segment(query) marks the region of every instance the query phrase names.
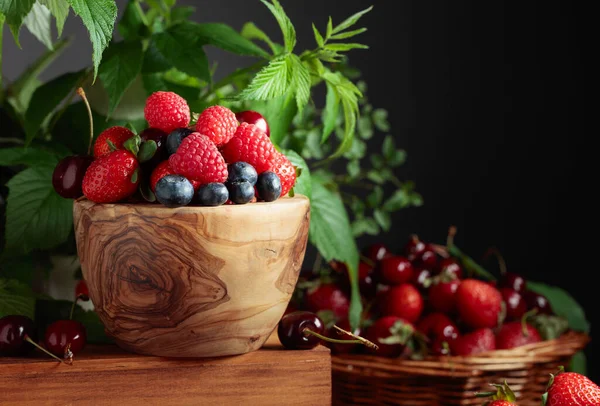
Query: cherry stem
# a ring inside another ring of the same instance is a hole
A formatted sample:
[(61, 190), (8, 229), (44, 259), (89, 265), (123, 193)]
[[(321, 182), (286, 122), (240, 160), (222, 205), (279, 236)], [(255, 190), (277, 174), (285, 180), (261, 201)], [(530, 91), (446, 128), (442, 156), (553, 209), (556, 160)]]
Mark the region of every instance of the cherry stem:
[(51, 353), (31, 339), (28, 335), (25, 335), (24, 338), (25, 340), (34, 346), (38, 349), (55, 359), (59, 361), (61, 363), (65, 363), (64, 361), (55, 355)]
[(454, 245), (454, 238), (457, 232), (457, 230), (456, 226), (451, 226), (448, 231), (447, 241), (446, 245), (449, 250), (450, 248), (450, 247)]
[(484, 258), (486, 258), (490, 255), (494, 255), (497, 259), (500, 270), (501, 275), (505, 275), (507, 272), (507, 266), (505, 260), (497, 248), (493, 247), (489, 249), (488, 250), (485, 255)]
[(88, 148), (88, 155), (91, 155), (91, 152), (94, 135), (94, 131), (93, 116), (92, 112), (91, 107), (84, 91), (80, 86), (77, 90), (77, 92), (79, 95), (83, 100), (87, 110), (90, 124), (90, 136)]
[(359, 341), (364, 345), (370, 348), (377, 350), (378, 346), (372, 342), (364, 338), (354, 334), (341, 328), (336, 325), (332, 326), (341, 333), (349, 336), (354, 338)]
[(70, 313), (69, 320), (72, 320), (73, 318), (75, 307), (77, 303), (78, 299), (79, 301), (80, 296), (77, 296), (73, 302), (72, 306), (71, 307)]
[(358, 340), (345, 340), (335, 339), (327, 337), (308, 329), (304, 329), (302, 333), (315, 336), (324, 341), (340, 344), (362, 344), (362, 341)]
[(521, 319), (522, 329), (524, 336), (527, 337), (529, 336), (529, 332), (527, 328), (527, 319), (537, 314), (538, 310), (539, 309), (534, 308), (523, 315)]

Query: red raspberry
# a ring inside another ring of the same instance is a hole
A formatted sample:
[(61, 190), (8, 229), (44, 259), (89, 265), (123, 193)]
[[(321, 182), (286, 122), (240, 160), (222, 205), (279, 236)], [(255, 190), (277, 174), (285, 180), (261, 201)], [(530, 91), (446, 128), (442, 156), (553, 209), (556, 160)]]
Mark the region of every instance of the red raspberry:
[(239, 125), (235, 114), (229, 109), (225, 107), (216, 105), (208, 108), (203, 111), (199, 117), (196, 126), (196, 131), (206, 136), (214, 142), (217, 146), (221, 146), (229, 142), (234, 135)]
[[(152, 192), (155, 192), (156, 185), (160, 179), (167, 175), (176, 174), (177, 176), (177, 173), (171, 169), (170, 165), (168, 160), (166, 160), (157, 165), (151, 174), (150, 179), (150, 185)], [(191, 183), (195, 191), (201, 186), (200, 182), (194, 180), (190, 180)]]
[(147, 99), (144, 114), (147, 121), (150, 127), (158, 128), (168, 134), (178, 128), (188, 127), (190, 120), (190, 109), (185, 99), (172, 92), (166, 92), (160, 91), (154, 93)]
[(273, 159), (277, 153), (268, 136), (261, 130), (253, 124), (241, 123), (237, 129), (233, 137), (222, 149), (223, 156), (228, 163), (245, 162), (253, 166), (259, 174), (270, 169), (272, 164)]
[(176, 153), (172, 155), (169, 159), (170, 166), (176, 173), (186, 177), (191, 180), (199, 181), (202, 185), (214, 182), (224, 183), (228, 176), (227, 165), (213, 142), (207, 137), (197, 132), (191, 134), (183, 140)]
[(123, 143), (130, 138), (134, 136), (133, 132), (127, 128), (119, 126), (114, 126), (105, 130), (99, 135), (94, 144), (94, 157), (97, 158), (112, 152), (111, 148), (108, 142), (109, 141), (118, 149), (123, 149)]
[(277, 174), (280, 179), (282, 188), (281, 197), (286, 196), (295, 184), (296, 180), (296, 171), (294, 167), (289, 160), (284, 154), (277, 153), (273, 161), (272, 166), (270, 170)]
[(119, 201), (128, 197), (134, 194), (137, 188), (139, 181), (139, 175), (134, 183), (132, 179), (139, 166), (136, 157), (128, 151), (124, 150), (118, 150), (112, 152), (97, 159), (91, 164), (86, 173), (83, 180), (82, 187), (85, 197), (94, 202), (99, 203), (110, 203)]

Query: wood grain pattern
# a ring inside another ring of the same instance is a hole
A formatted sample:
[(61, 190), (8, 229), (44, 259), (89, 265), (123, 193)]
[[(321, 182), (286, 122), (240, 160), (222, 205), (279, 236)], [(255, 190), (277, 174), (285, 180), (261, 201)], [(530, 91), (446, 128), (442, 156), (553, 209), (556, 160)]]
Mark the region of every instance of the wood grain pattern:
[(74, 218), (77, 246), (83, 273), (96, 309), (107, 331), (122, 348), (144, 354), (175, 357), (208, 357), (239, 354), (258, 349), (272, 332), (287, 306), (297, 281), (306, 248), (309, 226), (309, 203), (307, 197), (297, 196), (270, 203), (259, 203), (235, 206), (166, 208), (158, 205), (142, 204), (96, 204), (85, 199), (74, 202)]
[(274, 335), (261, 350), (235, 357), (188, 359), (160, 358), (127, 353), (115, 346), (90, 346), (78, 355), (72, 366), (60, 365), (37, 351), (34, 358), (0, 358), (0, 381), (2, 385), (0, 392), (0, 404), (4, 406), (23, 405), (111, 405), (289, 405), (318, 406), (331, 404), (331, 360), (328, 349), (321, 346), (309, 351), (284, 351)]

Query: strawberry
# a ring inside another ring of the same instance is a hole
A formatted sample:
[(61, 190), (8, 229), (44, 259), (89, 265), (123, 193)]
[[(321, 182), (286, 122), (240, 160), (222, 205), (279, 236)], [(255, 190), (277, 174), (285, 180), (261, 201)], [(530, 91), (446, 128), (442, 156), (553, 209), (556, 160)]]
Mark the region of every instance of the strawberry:
[(228, 108), (221, 106), (211, 106), (203, 111), (198, 118), (196, 126), (196, 131), (206, 136), (218, 146), (224, 145), (231, 140), (235, 133), (239, 124), (235, 114)]
[(458, 313), (462, 321), (470, 327), (474, 329), (483, 328), (492, 328), (498, 325), (502, 304), (502, 296), (498, 290), (494, 287), (485, 282), (474, 279), (467, 279), (462, 281), (456, 292), (456, 302)]
[(540, 342), (543, 340), (537, 330), (532, 326), (528, 324), (517, 321), (504, 324), (496, 336), (496, 345), (497, 349), (509, 349), (529, 344)]
[(97, 159), (92, 163), (86, 172), (82, 185), (84, 195), (90, 200), (97, 203), (110, 203), (122, 200), (134, 194), (139, 183), (138, 169), (139, 165), (137, 159), (131, 152), (124, 150), (118, 150), (112, 152)]
[(485, 405), (488, 406), (517, 406), (517, 404), (506, 400), (495, 400), (490, 402), (489, 402)]
[(412, 284), (403, 284), (396, 286), (392, 286), (384, 295), (379, 305), (380, 310), (383, 316), (394, 316), (399, 317), (411, 323), (417, 322), (423, 310), (424, 302), (420, 293)]
[(475, 393), (476, 397), (487, 397), (491, 399), (483, 405), (486, 406), (517, 406), (516, 401), (516, 397), (514, 393), (507, 383), (506, 381), (502, 384), (490, 384), (497, 389), (492, 392), (481, 392)]
[(600, 387), (593, 382), (588, 378), (579, 374), (570, 372), (568, 373), (562, 372), (562, 367), (560, 372), (556, 375), (552, 375), (546, 393), (542, 396), (543, 404), (547, 406), (596, 406), (600, 405)]
[(280, 178), (282, 189), (281, 196), (287, 196), (290, 190), (294, 187), (296, 180), (296, 171), (293, 165), (285, 155), (277, 152), (273, 159), (271, 170)]
[(461, 336), (450, 343), (452, 354), (464, 356), (473, 355), (495, 350), (496, 348), (494, 332), (488, 328), (482, 328)]
[(97, 158), (108, 154), (113, 151), (112, 146), (116, 149), (123, 149), (123, 145), (125, 141), (134, 136), (133, 132), (127, 128), (119, 126), (114, 126), (105, 130), (99, 135), (94, 144), (94, 157)]
[(349, 307), (349, 300), (345, 293), (337, 286), (332, 283), (327, 283), (323, 284), (318, 284), (317, 286), (306, 291), (305, 298), (305, 305), (308, 311), (317, 312), (325, 310), (331, 310), (336, 318), (343, 318), (347, 316)]
[(228, 176), (227, 165), (213, 142), (205, 136), (198, 133), (193, 133), (183, 140), (176, 153), (169, 157), (169, 163), (171, 168), (177, 173), (191, 180), (195, 180), (204, 185), (212, 182), (223, 183), (227, 180)]
[[(167, 175), (178, 174), (170, 167), (168, 159), (158, 164), (151, 174), (150, 179), (150, 187), (153, 193), (155, 191), (156, 185), (160, 179)], [(201, 185), (200, 182), (193, 180), (189, 180), (196, 191)]]
[(376, 320), (368, 329), (365, 335), (366, 339), (376, 344), (379, 348), (376, 350), (370, 348), (366, 348), (367, 351), (379, 356), (390, 357), (398, 357), (404, 352), (406, 344), (412, 339), (414, 332), (414, 326), (407, 321), (401, 318), (393, 316), (387, 316)]
[[(253, 124), (241, 123), (238, 127), (233, 137), (229, 142), (222, 147), (221, 151), (226, 162), (231, 164), (240, 161), (245, 162), (253, 166), (256, 170), (259, 175), (268, 170), (273, 170), (276, 174), (275, 170), (271, 168), (273, 164), (273, 160), (278, 154), (268, 136), (261, 130)], [(282, 189), (283, 187), (283, 180), (279, 174), (278, 175), (282, 181)]]
[(189, 107), (186, 101), (180, 96), (172, 92), (159, 91), (152, 94), (146, 101), (144, 112), (145, 117), (150, 127), (159, 129), (168, 134), (177, 129), (189, 126), (191, 116)]

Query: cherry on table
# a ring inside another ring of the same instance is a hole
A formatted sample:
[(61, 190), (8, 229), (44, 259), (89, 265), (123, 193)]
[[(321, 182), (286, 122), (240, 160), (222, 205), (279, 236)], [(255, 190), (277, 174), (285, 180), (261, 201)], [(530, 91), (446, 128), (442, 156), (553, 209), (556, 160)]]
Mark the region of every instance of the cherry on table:
[(94, 160), (93, 156), (85, 155), (76, 155), (63, 158), (56, 166), (53, 172), (52, 179), (52, 183), (55, 190), (61, 197), (69, 199), (75, 199), (80, 197), (83, 195), (82, 186), (82, 182), (85, 174), (88, 168)]
[(249, 124), (253, 124), (260, 129), (266, 133), (269, 138), (270, 136), (270, 129), (268, 124), (265, 118), (259, 113), (255, 111), (249, 110), (248, 111), (244, 111), (236, 113), (236, 118), (240, 123), (245, 122)]
[(515, 273), (507, 272), (502, 275), (499, 285), (501, 287), (509, 288), (517, 292), (524, 292), (526, 289), (526, 280), (522, 276)]
[(74, 320), (60, 320), (53, 323), (47, 328), (44, 342), (47, 349), (56, 356), (71, 361), (72, 357), (81, 351), (86, 346), (87, 337), (85, 328), (81, 323)]
[(439, 260), (437, 254), (431, 245), (427, 244), (424, 251), (419, 255), (417, 255), (413, 262), (417, 265), (427, 268), (432, 269), (437, 269)]
[(26, 355), (33, 351), (35, 346), (32, 342), (37, 341), (37, 335), (34, 323), (29, 317), (18, 315), (9, 315), (0, 319), (0, 355), (7, 356), (19, 356)]

